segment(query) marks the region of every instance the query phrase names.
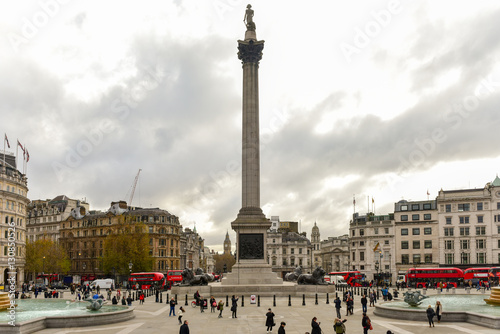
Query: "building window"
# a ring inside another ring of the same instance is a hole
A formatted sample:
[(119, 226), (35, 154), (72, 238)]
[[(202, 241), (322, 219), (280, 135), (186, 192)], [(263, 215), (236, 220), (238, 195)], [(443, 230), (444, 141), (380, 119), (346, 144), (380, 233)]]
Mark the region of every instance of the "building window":
[(355, 261), (357, 260), (355, 260), (356, 256), (355, 258), (355, 252), (352, 252), (352, 260)]
[(452, 217), (446, 217), (446, 224), (451, 224), (452, 222)]
[(419, 219), (420, 215), (418, 214), (413, 214), (412, 217), (413, 222), (414, 221), (418, 221), (420, 218)]
[(384, 243), (384, 245), (389, 245), (389, 240), (385, 240)]
[(419, 204), (412, 204), (411, 209), (412, 207), (412, 211), (419, 210)]
[(409, 242), (407, 241), (401, 241), (401, 249), (408, 249), (409, 247)]
[(418, 240), (413, 240), (413, 249), (420, 249), (420, 241)]
[(364, 261), (364, 252), (360, 252), (360, 261)]
[(454, 248), (454, 241), (452, 240), (445, 240), (445, 249), (448, 250), (453, 250)]
[(374, 228), (374, 234), (378, 235), (378, 228)]
[(476, 235), (485, 235), (486, 233), (486, 227), (484, 226), (477, 226), (476, 229)]
[(401, 231), (401, 235), (408, 235), (408, 229), (406, 228), (402, 228)]
[(384, 232), (385, 234), (389, 234), (389, 228), (384, 228)]
[(401, 207), (401, 211), (408, 211), (408, 205), (402, 205)]
[(359, 232), (360, 232), (360, 236), (364, 236), (364, 229), (360, 229)]
[(460, 240), (460, 249), (464, 250), (465, 249), (470, 249), (470, 240)]
[(444, 228), (444, 236), (453, 236), (454, 234), (454, 228), (452, 227), (448, 228)]
[(461, 264), (470, 264), (470, 254), (468, 253), (461, 253), (460, 257), (461, 259)]
[(402, 256), (401, 260), (402, 264), (409, 264), (409, 255), (407, 254), (402, 254)]
[(401, 215), (401, 221), (408, 221), (408, 215)]
[(428, 227), (426, 228), (424, 228), (424, 235), (431, 235), (432, 233), (432, 228)]
[(412, 235), (420, 235), (420, 228), (412, 228)]
[(458, 204), (458, 211), (461, 212), (466, 211), (470, 211), (470, 203), (464, 203), (462, 204)]
[(432, 263), (432, 254), (426, 254), (425, 253), (424, 258), (425, 263)]
[(482, 211), (483, 209), (483, 203), (482, 202), (478, 202), (477, 205), (477, 209), (478, 211)]
[(291, 254), (295, 254), (294, 249), (295, 248), (291, 248)]
[(355, 230), (352, 230), (352, 236), (355, 236)]
[(477, 254), (477, 259), (476, 259), (478, 264), (485, 264), (486, 262), (486, 253), (477, 253), (476, 256)]
[(449, 265), (452, 264), (454, 264), (454, 253), (447, 253), (449, 254), (445, 254), (445, 263)]
[(451, 212), (451, 204), (446, 204), (446, 212)]
[(469, 234), (469, 227), (460, 227), (460, 236), (468, 236)]
[(299, 248), (299, 254), (302, 254), (302, 248)]
[(425, 240), (424, 243), (424, 248), (429, 249), (433, 248), (432, 247), (432, 240)]
[(423, 205), (423, 209), (426, 210), (431, 210), (431, 204), (429, 203), (424, 203)]
[(421, 255), (419, 254), (413, 254), (413, 263), (416, 264), (420, 264), (421, 262)]
[(479, 249), (485, 249), (486, 247), (486, 240), (484, 239), (477, 239), (476, 242), (476, 248)]
[(497, 210), (500, 210), (500, 202), (497, 202)]
[(360, 246), (364, 246), (364, 241), (360, 241)]
[(272, 239), (272, 243), (275, 244), (275, 239)]
[(468, 224), (469, 222), (469, 216), (462, 216), (460, 217), (459, 218), (459, 223), (462, 224)]

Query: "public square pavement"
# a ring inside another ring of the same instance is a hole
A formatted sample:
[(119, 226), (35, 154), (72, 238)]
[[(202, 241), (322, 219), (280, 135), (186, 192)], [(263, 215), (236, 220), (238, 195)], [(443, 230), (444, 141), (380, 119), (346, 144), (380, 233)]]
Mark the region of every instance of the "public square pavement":
[[(244, 307), (241, 307), (241, 295), (239, 300), (236, 319), (232, 319), (230, 307), (225, 307), (223, 311), (223, 318), (218, 318), (218, 312), (212, 314), (209, 307), (201, 314), (199, 307), (193, 308), (189, 305), (185, 307), (185, 296), (179, 296), (176, 314), (179, 306), (183, 306), (186, 311), (183, 316), (183, 320), (189, 320), (190, 334), (243, 334), (266, 333), (265, 323), (267, 310), (271, 308), (275, 315), (275, 322), (277, 326), (283, 321), (286, 321), (286, 334), (303, 334), (311, 331), (311, 321), (314, 316), (318, 317), (323, 334), (334, 333), (333, 323), (336, 313), (333, 302), (334, 294), (330, 296), (330, 303), (326, 305), (326, 298), (317, 300), (319, 304), (315, 305), (315, 298), (306, 298), (304, 307), (300, 297), (292, 297), (292, 306), (288, 306), (288, 297), (276, 297), (276, 307), (273, 307), (273, 297), (261, 297), (259, 307), (255, 304), (250, 304), (250, 296), (245, 296)], [(69, 333), (120, 334), (136, 333), (145, 334), (161, 334), (179, 333), (179, 328), (177, 316), (168, 317), (170, 308), (166, 301), (166, 293), (163, 292), (163, 304), (155, 303), (155, 296), (147, 297), (144, 304), (140, 305), (138, 301), (133, 301), (135, 319), (125, 322), (93, 327), (63, 328), (46, 329), (36, 332), (42, 334), (56, 333), (61, 334)], [(450, 323), (446, 322), (436, 323), (434, 328), (429, 328), (427, 320), (417, 321), (410, 321), (378, 317), (373, 315), (374, 307), (368, 307), (368, 314), (372, 322), (373, 328), (369, 334), (384, 334), (389, 330), (396, 334), (426, 333), (453, 334), (467, 333), (498, 334), (500, 331), (468, 323)], [(345, 303), (342, 303), (342, 317), (348, 319), (345, 324), (347, 333), (363, 333), (361, 325), (362, 311), (360, 301), (360, 296), (355, 295), (354, 315), (345, 316)], [(63, 297), (69, 300), (72, 296), (67, 291)], [(216, 296), (217, 301), (226, 300), (225, 296)], [(435, 291), (428, 291), (429, 295), (435, 294)], [(277, 333), (278, 328), (274, 327), (273, 333)], [(487, 291), (485, 296), (490, 295)]]

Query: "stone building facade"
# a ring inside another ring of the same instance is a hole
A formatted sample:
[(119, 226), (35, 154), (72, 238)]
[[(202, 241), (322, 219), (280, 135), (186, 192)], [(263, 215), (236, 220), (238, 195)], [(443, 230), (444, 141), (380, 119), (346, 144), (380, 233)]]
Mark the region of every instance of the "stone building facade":
[(327, 273), (337, 271), (344, 271), (348, 270), (349, 266), (349, 261), (350, 257), (349, 250), (349, 237), (348, 234), (337, 237), (327, 237), (329, 238), (320, 242), (319, 251), (316, 251), (313, 259), (314, 263), (314, 267), (321, 266)]
[(198, 234), (195, 226), (192, 231), (190, 228), (186, 228), (181, 232), (180, 239), (180, 269), (186, 268), (195, 269), (203, 267), (202, 255), (204, 247), (204, 241)]
[(24, 280), (25, 251), (26, 247), (26, 226), (27, 208), (29, 201), (27, 197), (28, 191), (27, 176), (17, 169), (16, 164), (16, 157), (12, 154), (5, 153), (0, 155), (0, 284), (7, 284), (6, 280), (14, 276), (8, 273), (16, 272), (16, 284), (19, 286)]
[(304, 273), (311, 272), (315, 268), (312, 268), (312, 246), (310, 241), (304, 234), (300, 234), (293, 232), (268, 232), (267, 237), (267, 260), (269, 264), (271, 264), (273, 272), (278, 273), (278, 276), (282, 278), (287, 274), (285, 273), (293, 272), (297, 266), (301, 266)]
[(57, 242), (59, 238), (59, 229), (62, 221), (66, 220), (70, 216), (71, 210), (77, 207), (82, 207), (88, 212), (89, 208), (89, 204), (83, 201), (71, 199), (64, 195), (60, 195), (52, 199), (40, 200), (34, 200), (29, 203), (27, 215), (27, 239), (30, 243), (40, 239), (49, 239), (55, 242)]

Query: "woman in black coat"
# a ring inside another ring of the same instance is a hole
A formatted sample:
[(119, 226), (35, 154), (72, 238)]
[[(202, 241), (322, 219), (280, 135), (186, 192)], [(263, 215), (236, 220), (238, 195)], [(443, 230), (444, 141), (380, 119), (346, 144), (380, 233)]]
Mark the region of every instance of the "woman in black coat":
[(321, 334), (321, 332), (320, 323), (317, 322), (317, 318), (315, 316), (312, 320), (311, 325), (312, 327), (311, 334)]
[(275, 314), (271, 311), (271, 308), (269, 308), (267, 313), (266, 314), (266, 321), (265, 325), (267, 326), (267, 333), (268, 333), (272, 332), (272, 328), (275, 324), (274, 323), (274, 318)]
[(232, 305), (231, 309), (232, 313), (232, 318), (237, 318), (237, 306), (238, 298), (233, 295), (232, 298)]

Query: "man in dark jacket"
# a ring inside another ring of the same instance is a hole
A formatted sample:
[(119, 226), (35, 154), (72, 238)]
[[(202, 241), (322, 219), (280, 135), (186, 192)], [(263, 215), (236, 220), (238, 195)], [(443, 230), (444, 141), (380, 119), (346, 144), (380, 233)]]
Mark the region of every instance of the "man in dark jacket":
[(285, 331), (285, 327), (286, 323), (285, 322), (281, 322), (280, 326), (278, 330), (278, 334), (286, 334)]
[(366, 295), (363, 295), (362, 299), (361, 297), (362, 312), (365, 313), (367, 312), (367, 299)]
[(340, 313), (341, 305), (341, 301), (339, 297), (337, 296), (338, 297), (334, 300), (337, 316), (337, 318), (341, 319), (341, 311)]
[(175, 311), (175, 307), (176, 305), (174, 297), (172, 297), (169, 303), (170, 307), (170, 311), (169, 316), (171, 316), (173, 312), (173, 317), (174, 316), (176, 316)]
[(180, 326), (180, 329), (179, 334), (189, 334), (188, 320), (185, 320), (183, 325)]

